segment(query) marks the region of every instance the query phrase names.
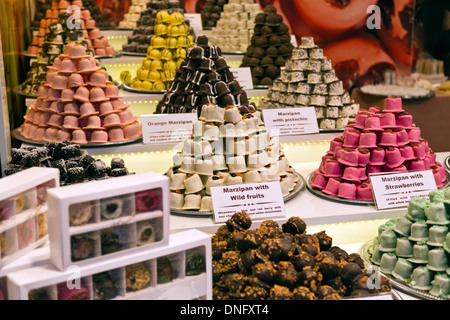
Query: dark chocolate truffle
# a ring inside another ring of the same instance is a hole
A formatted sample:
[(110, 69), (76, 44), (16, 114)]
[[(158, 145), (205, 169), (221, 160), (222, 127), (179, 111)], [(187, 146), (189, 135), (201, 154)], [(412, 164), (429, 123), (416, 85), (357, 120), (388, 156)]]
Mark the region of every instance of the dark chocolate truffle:
[(323, 278), (321, 274), (317, 271), (311, 267), (307, 266), (299, 273), (299, 277), (298, 282), (300, 286), (305, 286), (310, 288), (312, 292), (317, 292), (318, 288), (321, 284)]
[(343, 282), (345, 286), (350, 286), (356, 281), (363, 275), (363, 271), (359, 265), (355, 263), (351, 262), (344, 266), (341, 271), (341, 277)]
[(252, 275), (254, 276), (261, 281), (267, 284), (272, 284), (276, 275), (276, 271), (272, 264), (269, 262), (262, 262), (255, 264), (252, 269)]
[(293, 293), (287, 287), (278, 285), (274, 285), (274, 287), (270, 289), (269, 294), (268, 300), (292, 300), (293, 298)]
[(290, 217), (287, 222), (282, 225), (282, 230), (287, 233), (294, 234), (292, 235), (298, 234), (302, 234), (305, 232), (306, 228), (306, 223), (301, 218), (297, 217)]
[(222, 254), (223, 267), (222, 271), (225, 273), (231, 273), (238, 272), (239, 270), (240, 253), (237, 251), (228, 251)]
[(317, 293), (317, 297), (320, 299), (324, 299), (328, 296), (332, 295), (333, 294), (337, 294), (336, 290), (330, 286), (326, 285), (321, 285), (318, 290)]
[(319, 242), (320, 248), (322, 251), (326, 251), (331, 248), (332, 244), (332, 238), (327, 235), (325, 231), (321, 231), (314, 234), (318, 238)]
[(293, 257), (293, 263), (297, 270), (300, 271), (304, 269), (306, 267), (313, 267), (315, 264), (315, 259), (312, 255), (305, 251), (302, 251)]
[(277, 261), (279, 258), (282, 252), (281, 244), (279, 239), (267, 238), (269, 239), (264, 240), (261, 245), (260, 247), (261, 253), (267, 255), (269, 259), (273, 261)]
[(242, 211), (235, 213), (231, 218), (226, 221), (227, 226), (232, 230), (238, 230), (243, 231), (249, 229), (252, 223), (251, 219), (247, 212), (243, 211)]
[(296, 300), (317, 300), (317, 298), (315, 294), (307, 287), (303, 286), (299, 286), (293, 290), (293, 299)]
[(297, 282), (298, 277), (298, 273), (295, 268), (293, 264), (289, 261), (281, 261), (276, 264), (277, 275), (276, 273), (276, 283), (282, 286), (288, 287), (293, 289)]
[(256, 285), (245, 286), (244, 295), (246, 300), (264, 300), (267, 298), (268, 294), (267, 289), (266, 291), (263, 287)]

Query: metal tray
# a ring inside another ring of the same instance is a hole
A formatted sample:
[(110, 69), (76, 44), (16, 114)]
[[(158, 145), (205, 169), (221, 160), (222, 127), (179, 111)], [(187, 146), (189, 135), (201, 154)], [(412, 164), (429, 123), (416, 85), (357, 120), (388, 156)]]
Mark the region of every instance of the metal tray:
[[(105, 147), (120, 146), (141, 142), (142, 140), (142, 136), (135, 139), (118, 142), (96, 143), (78, 144), (83, 148), (94, 148)], [(39, 141), (33, 140), (26, 138), (18, 132), (18, 127), (11, 132), (12, 137), (23, 142), (31, 145), (42, 146), (49, 142), (43, 141)]]
[[(358, 87), (357, 90), (359, 93), (376, 97), (382, 97), (387, 98), (391, 96), (393, 96), (401, 98), (404, 100), (408, 100), (425, 99), (433, 97), (436, 93), (432, 90), (428, 90), (427, 89), (428, 93), (424, 95), (413, 94), (395, 95), (391, 93), (387, 92), (388, 93), (375, 93), (364, 91), (364, 87)], [(412, 86), (411, 89), (415, 89)]]
[[(306, 186), (309, 191), (315, 195), (322, 198), (333, 201), (345, 204), (364, 205), (375, 205), (374, 201), (359, 200), (355, 200), (340, 198), (336, 196), (327, 195), (320, 190), (311, 186), (311, 182), (314, 172), (312, 172), (307, 176), (306, 181)], [(446, 170), (447, 180), (445, 184), (440, 188), (438, 189), (442, 189), (445, 188), (450, 185), (450, 174), (449, 170)]]
[(432, 295), (425, 291), (421, 290), (415, 289), (409, 286), (403, 281), (399, 280), (388, 274), (382, 273), (377, 265), (371, 263), (371, 258), (372, 254), (371, 253), (372, 245), (373, 241), (369, 241), (360, 248), (359, 253), (366, 265), (371, 266), (376, 269), (379, 273), (388, 278), (389, 278), (392, 284), (392, 287), (412, 296), (428, 300), (449, 300), (443, 298)]
[[(297, 179), (297, 181), (295, 185), (293, 190), (287, 195), (283, 197), (283, 199), (285, 203), (294, 198), (304, 189), (305, 185), (305, 180), (303, 176), (296, 172), (295, 174)], [(172, 209), (171, 207), (171, 214), (180, 216), (197, 217), (212, 217), (214, 212), (202, 212), (195, 210), (190, 210)]]
[[(94, 56), (95, 59), (101, 59), (114, 58), (118, 57), (122, 55), (122, 52), (117, 52), (111, 55), (104, 55)], [(31, 54), (26, 51), (22, 51), (21, 54), (23, 56), (31, 58), (37, 58), (37, 54)]]
[(222, 52), (222, 55), (243, 55), (247, 52), (239, 51), (235, 51), (237, 52)]
[(268, 89), (272, 86), (267, 85), (254, 85), (253, 89)]
[(127, 56), (131, 56), (146, 57), (147, 54), (145, 53), (129, 52), (125, 51), (121, 51), (122, 54)]
[(38, 96), (38, 94), (37, 93), (33, 94), (35, 93), (26, 93), (21, 90), (21, 86), (19, 86), (21, 85), (17, 86), (13, 88), (13, 92), (20, 95), (32, 98), (37, 98)]
[(319, 133), (333, 133), (344, 132), (344, 129), (319, 129)]
[(117, 52), (111, 55), (104, 55), (94, 56), (95, 59), (103, 59), (114, 58), (122, 56), (122, 52)]
[(127, 82), (122, 84), (122, 88), (127, 91), (136, 93), (153, 94), (163, 94), (167, 91), (165, 90), (145, 90), (133, 88), (130, 86), (130, 82)]

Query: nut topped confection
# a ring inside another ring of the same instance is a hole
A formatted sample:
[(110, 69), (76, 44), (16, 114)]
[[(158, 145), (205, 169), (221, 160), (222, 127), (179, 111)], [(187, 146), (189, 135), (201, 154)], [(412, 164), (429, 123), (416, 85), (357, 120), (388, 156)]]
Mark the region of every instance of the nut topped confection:
[[(255, 229), (250, 229), (252, 223), (246, 223), (244, 230), (236, 230), (229, 224), (217, 228), (221, 236), (213, 235), (212, 240), (212, 248), (221, 247), (220, 254), (213, 249), (213, 299), (273, 300), (334, 300), (352, 296), (364, 296), (384, 292), (389, 292), (391, 289), (389, 280), (383, 276), (380, 282), (382, 287), (374, 289), (367, 284), (369, 277), (373, 277), (365, 267), (363, 261), (358, 254), (349, 254), (340, 248), (332, 245), (332, 239), (323, 231), (313, 234), (306, 234), (306, 224), (298, 217), (293, 217), (280, 226), (275, 220), (263, 220), (260, 226)], [(234, 244), (236, 239), (232, 240), (236, 233), (243, 236), (237, 241), (244, 241), (245, 235), (252, 234), (247, 232), (253, 230), (261, 236), (261, 241), (252, 242), (252, 246), (240, 246), (237, 251)], [(245, 211), (240, 211), (235, 218), (231, 216), (230, 221), (251, 219)], [(302, 226), (294, 229), (292, 225)], [(232, 232), (223, 232), (227, 228)], [(308, 248), (309, 252), (304, 249)]]

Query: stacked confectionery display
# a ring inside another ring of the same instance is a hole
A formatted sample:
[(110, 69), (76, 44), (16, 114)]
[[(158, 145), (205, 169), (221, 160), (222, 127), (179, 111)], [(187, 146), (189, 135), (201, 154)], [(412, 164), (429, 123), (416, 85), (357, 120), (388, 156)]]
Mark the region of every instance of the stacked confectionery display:
[(119, 95), (118, 87), (109, 80), (108, 73), (97, 64), (94, 58), (87, 55), (86, 50), (81, 44), (71, 43), (66, 46), (63, 54), (56, 58), (46, 74), (46, 80), (39, 86), (37, 99), (31, 106), (28, 112), (24, 117), (25, 121), (19, 129), (20, 134), (27, 139), (44, 142), (61, 142), (65, 140), (71, 142), (81, 144), (93, 143), (100, 144), (111, 142), (115, 143), (138, 139), (141, 135), (141, 127), (137, 119), (124, 103)]
[(111, 24), (105, 15), (103, 14), (95, 1), (96, 0), (83, 0), (82, 3), (85, 9), (86, 9), (90, 12), (92, 19), (96, 21), (96, 26), (101, 29), (111, 28)]
[(265, 128), (259, 111), (247, 99), (244, 91), (237, 80), (228, 78), (231, 74), (224, 58), (220, 56), (220, 50), (214, 46), (209, 46), (207, 36), (198, 36), (195, 47), (189, 52), (184, 64), (179, 70), (159, 106), (157, 112), (165, 113), (180, 112), (198, 112), (200, 118), (194, 123), (191, 137), (183, 141), (183, 149), (173, 156), (173, 165), (165, 174), (170, 178), (171, 198), (171, 205), (173, 209), (211, 212), (213, 210), (210, 188), (216, 186), (231, 185), (269, 181), (280, 181), (283, 195), (288, 195), (294, 188), (297, 178), (295, 172), (281, 150), (277, 138), (273, 139)]
[(323, 50), (316, 45), (312, 37), (302, 37), (300, 45), (293, 49), (291, 58), (286, 61), (286, 67), (268, 90), (267, 96), (260, 101), (259, 108), (272, 108), (315, 107), (319, 129), (343, 129), (349, 122), (353, 121), (359, 109), (359, 104), (353, 100), (348, 92), (343, 89), (343, 83), (337, 78), (331, 62), (328, 58), (323, 55)]
[[(255, 305), (240, 304), (226, 310), (238, 314), (274, 314), (270, 300), (285, 300), (282, 313), (297, 307), (294, 300), (450, 300), (450, 157), (445, 107), (450, 101), (450, 76), (442, 44), (450, 16), (431, 14), (430, 6), (444, 6), (443, 1), (407, 0), (334, 1), (330, 0), (6, 0), (0, 3), (1, 27), (0, 81), (4, 89), (0, 140), (0, 300), (259, 300), (267, 303)], [(167, 311), (179, 314), (200, 314), (200, 308), (190, 304)], [(443, 33), (431, 32), (426, 18), (441, 29)], [(68, 283), (73, 270), (80, 271), (75, 283)], [(343, 308), (329, 308), (334, 315), (345, 313)]]
[(85, 39), (81, 29), (76, 29), (67, 28), (67, 22), (71, 15), (67, 13), (60, 13), (58, 22), (54, 23), (50, 26), (45, 38), (41, 51), (37, 55), (36, 61), (31, 61), (31, 68), (27, 74), (24, 82), (20, 87), (22, 92), (28, 95), (38, 95), (38, 90), (41, 84), (46, 78), (48, 67), (52, 65), (54, 61), (59, 55), (63, 53), (65, 46), (69, 43), (78, 43), (84, 46), (88, 55), (92, 56), (93, 58), (94, 54), (89, 43)]
[[(123, 45), (123, 52), (128, 53), (135, 53), (146, 54), (147, 50), (151, 43), (151, 39), (155, 34), (154, 26), (158, 23), (163, 23), (167, 26), (168, 21), (161, 21), (156, 18), (159, 11), (167, 11), (170, 15), (175, 12), (184, 13), (184, 10), (180, 8), (179, 1), (171, 0), (154, 0), (147, 3), (145, 10), (142, 10), (139, 20), (138, 19), (131, 36), (129, 36), (127, 43)], [(164, 35), (168, 33), (165, 31)]]
[[(67, 29), (81, 29), (84, 37), (96, 56), (114, 55), (115, 51), (114, 48), (110, 45), (108, 39), (103, 36), (100, 30), (96, 25), (96, 21), (92, 17), (90, 11), (83, 6), (82, 1), (78, 0), (73, 0), (69, 1), (65, 0), (53, 0), (51, 9), (47, 10), (45, 18), (40, 21), (40, 27), (28, 48), (28, 54), (36, 55), (42, 51), (44, 42), (52, 26), (56, 23), (58, 23), (59, 14), (64, 13), (73, 15), (74, 19), (70, 19), (66, 24)], [(73, 8), (80, 8), (80, 11), (73, 10)], [(79, 15), (79, 19), (74, 15)]]
[(379, 226), (378, 234), (373, 240), (368, 252), (370, 262), (378, 266), (380, 271), (395, 280), (420, 292), (444, 299), (450, 299), (450, 265), (449, 261), (450, 247), (450, 234), (448, 229), (450, 208), (450, 188), (431, 191), (427, 197), (418, 197), (411, 199), (405, 215), (398, 218), (391, 219)]
[(151, 3), (153, 1), (145, 0), (132, 0), (129, 8), (127, 13), (124, 14), (123, 20), (119, 22), (119, 28), (130, 29), (134, 29), (136, 28), (141, 17), (141, 13), (145, 11), (147, 7), (147, 3)]
[(11, 148), (11, 160), (8, 164), (8, 167), (3, 170), (6, 176), (9, 176), (32, 167), (42, 167), (55, 168), (59, 170), (59, 178), (61, 186), (68, 185), (113, 177), (123, 176), (130, 174), (125, 164), (124, 159), (117, 157), (112, 158), (109, 167), (105, 162), (90, 155), (88, 151), (84, 149), (78, 144), (63, 141), (61, 142), (48, 142), (41, 146), (36, 146), (20, 148)]
[(154, 36), (151, 37), (150, 44), (147, 49), (147, 54), (143, 61), (141, 66), (136, 73), (136, 77), (131, 80), (130, 86), (135, 89), (140, 89), (148, 91), (157, 91), (166, 90), (175, 73), (175, 70), (180, 67), (182, 62), (185, 61), (187, 50), (193, 46), (194, 42), (193, 36), (189, 34), (189, 26), (185, 23), (183, 14), (177, 11), (170, 14), (165, 10), (157, 12), (156, 19), (156, 23), (154, 27)]
[(202, 24), (204, 29), (210, 29), (216, 26), (217, 22), (220, 18), (220, 16), (223, 10), (224, 5), (228, 3), (230, 1), (228, 0), (207, 0), (201, 12), (201, 18)]
[(359, 110), (354, 120), (346, 126), (342, 135), (332, 140), (326, 155), (322, 157), (319, 168), (315, 170), (311, 180), (311, 186), (330, 196), (350, 200), (373, 201), (372, 187), (369, 178), (370, 173), (389, 172), (403, 172), (415, 170), (432, 170), (437, 187), (441, 189), (447, 181), (446, 169), (436, 160), (436, 155), (431, 149), (427, 140), (421, 137), (421, 129), (414, 124), (412, 115), (403, 109), (401, 98), (391, 98), (385, 98), (385, 105), (383, 111), (374, 106), (368, 110)]
[[(391, 291), (391, 282), (385, 277), (375, 277), (367, 268), (361, 256), (356, 253), (349, 253), (337, 246), (333, 246), (333, 239), (324, 231), (311, 234), (307, 234), (307, 225), (302, 219), (296, 216), (289, 218), (285, 223), (280, 224), (274, 220), (265, 220), (256, 228), (251, 228), (252, 222), (250, 216), (244, 211), (237, 212), (222, 226), (218, 228), (212, 238), (213, 272), (213, 298), (217, 300), (337, 300), (347, 298), (356, 298)], [(370, 282), (376, 278), (380, 286), (370, 286)]]
[(242, 60), (240, 67), (250, 67), (254, 86), (271, 86), (276, 78), (280, 76), (280, 69), (285, 66), (286, 60), (291, 57), (293, 47), (289, 31), (289, 27), (284, 23), (283, 18), (277, 11), (276, 7), (272, 5), (267, 5), (262, 12), (258, 13), (255, 18), (253, 34), (249, 45)]
[(210, 39), (211, 44), (221, 47), (223, 52), (245, 52), (249, 44), (253, 34), (255, 17), (261, 10), (259, 4), (252, 0), (234, 0), (224, 5), (222, 14), (217, 22), (216, 27), (212, 28)]
[(201, 35), (196, 38), (195, 46), (188, 50), (186, 58), (176, 70), (174, 77), (170, 83), (167, 91), (157, 105), (156, 113), (177, 113), (196, 112), (200, 116), (202, 106), (209, 103), (213, 103), (224, 109), (230, 105), (237, 105), (244, 109), (249, 108), (255, 109), (254, 104), (249, 101), (246, 93), (236, 80), (225, 59), (222, 55), (220, 47), (209, 44), (209, 39), (206, 35)]

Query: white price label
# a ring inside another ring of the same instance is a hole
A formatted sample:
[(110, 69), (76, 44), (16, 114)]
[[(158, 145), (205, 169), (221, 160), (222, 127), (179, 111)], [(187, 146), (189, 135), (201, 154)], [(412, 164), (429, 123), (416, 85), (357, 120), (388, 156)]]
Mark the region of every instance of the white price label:
[(196, 113), (180, 113), (176, 114), (148, 115), (141, 115), (141, 121), (143, 136), (143, 141), (145, 144), (175, 142), (189, 138), (192, 133), (194, 121), (195, 123), (198, 118)]
[(200, 13), (185, 13), (184, 16), (185, 20), (189, 21), (189, 26), (193, 28), (195, 32), (197, 32), (203, 30), (202, 24), (201, 15)]
[(253, 183), (215, 187), (211, 187), (211, 195), (213, 200), (214, 214), (214, 218), (215, 222), (225, 222), (235, 213), (241, 211), (246, 211), (252, 219), (258, 219), (285, 215), (284, 202), (282, 194), (280, 181), (270, 181), (272, 182)]
[(378, 209), (382, 209), (404, 207), (408, 206), (410, 199), (417, 197), (428, 197), (430, 191), (437, 189), (436, 183), (433, 174), (431, 170), (425, 170), (423, 171), (414, 171), (398, 173), (389, 172), (387, 173), (375, 173), (369, 175), (372, 186), (375, 201)]
[(245, 67), (241, 68), (230, 68), (230, 70), (235, 78), (239, 83), (245, 90), (249, 90), (253, 89), (253, 83), (252, 78), (251, 71), (249, 67)]
[(319, 131), (316, 115), (314, 107), (306, 107), (302, 108), (262, 109), (265, 126), (270, 130), (279, 129), (279, 136), (286, 135), (307, 134), (314, 133), (318, 133)]

